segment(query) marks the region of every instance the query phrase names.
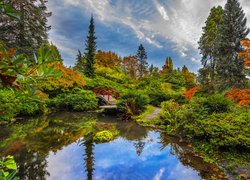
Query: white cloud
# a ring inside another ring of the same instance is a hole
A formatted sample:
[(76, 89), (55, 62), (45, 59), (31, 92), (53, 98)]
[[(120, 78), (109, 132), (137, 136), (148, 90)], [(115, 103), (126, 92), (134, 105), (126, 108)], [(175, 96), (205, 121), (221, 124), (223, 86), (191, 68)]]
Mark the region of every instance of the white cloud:
[[(131, 1), (117, 0), (115, 4), (113, 4), (108, 0), (98, 1), (100, 0), (65, 0), (65, 3), (70, 5), (81, 6), (86, 11), (92, 12), (97, 15), (98, 18), (105, 23), (120, 23), (129, 27), (134, 31), (137, 37), (159, 48), (164, 47), (156, 40), (159, 36), (174, 43), (176, 49), (182, 57), (186, 56), (189, 50), (197, 49), (197, 42), (202, 32), (202, 28), (211, 8), (216, 5), (220, 5), (224, 6), (226, 0), (175, 0), (170, 0), (160, 3), (159, 0), (152, 0), (152, 2), (145, 3), (145, 1)], [(250, 17), (250, 2), (247, 0), (241, 0), (244, 9), (248, 17)], [(250, 25), (249, 21), (247, 25)]]
[(165, 170), (165, 168), (161, 168), (159, 171), (159, 173), (158, 171), (154, 178), (154, 180), (160, 180)]
[[(165, 42), (171, 42), (172, 46), (171, 48), (178, 52), (180, 57), (184, 58), (191, 55), (198, 60), (198, 45), (197, 43), (201, 35), (204, 24), (211, 8), (218, 5), (224, 6), (227, 0), (168, 0), (164, 1), (156, 0), (147, 1), (141, 0), (134, 1), (124, 0), (79, 0), (64, 0), (64, 6), (76, 6), (81, 8), (85, 12), (93, 13), (97, 19), (98, 19), (108, 26), (112, 26), (114, 24), (119, 24), (130, 28), (135, 34), (137, 38), (150, 44), (158, 48), (164, 48)], [(250, 0), (240, 0), (242, 7), (248, 18), (248, 26), (250, 27)], [(190, 57), (186, 60), (190, 61)], [(195, 60), (191, 60), (191, 61), (195, 62)]]

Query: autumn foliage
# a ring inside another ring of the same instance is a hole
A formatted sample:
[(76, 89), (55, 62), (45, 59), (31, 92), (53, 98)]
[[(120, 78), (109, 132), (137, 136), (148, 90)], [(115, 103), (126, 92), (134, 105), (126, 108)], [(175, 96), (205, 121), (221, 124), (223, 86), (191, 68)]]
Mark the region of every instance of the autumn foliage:
[(95, 58), (96, 64), (98, 64), (100, 66), (112, 68), (116, 66), (120, 66), (121, 65), (121, 61), (122, 61), (120, 57), (116, 54), (114, 52), (108, 51), (109, 52), (101, 51), (99, 50), (96, 55)]
[[(14, 57), (16, 50), (15, 48), (10, 48), (9, 50), (5, 52), (7, 54), (5, 55), (3, 51), (0, 51), (0, 60), (2, 68), (1, 66), (0, 69), (0, 78), (4, 86), (9, 86), (13, 87), (17, 89), (19, 88), (19, 84), (16, 82), (17, 76), (15, 75), (10, 74), (6, 74), (6, 72), (1, 72), (13, 68), (13, 63), (9, 60)], [(2, 63), (7, 64), (7, 67), (4, 67)]]
[(61, 77), (51, 78), (43, 82), (42, 87), (43, 90), (47, 90), (51, 91), (56, 90), (60, 90), (71, 89), (75, 87), (84, 87), (86, 84), (85, 80), (83, 78), (78, 72), (74, 71), (71, 69), (64, 66), (59, 62), (55, 62), (51, 64), (48, 66), (53, 66), (56, 72), (57, 71), (61, 71)]
[(234, 89), (232, 90), (226, 94), (226, 97), (230, 100), (236, 102), (239, 106), (243, 106), (250, 105), (250, 89)]
[(185, 96), (187, 99), (192, 99), (192, 98), (197, 90), (200, 88), (200, 85), (198, 85), (186, 91)]
[(240, 52), (239, 55), (239, 56), (243, 58), (244, 62), (245, 69), (246, 68), (250, 68), (250, 40), (246, 39), (243, 39), (245, 40), (241, 40), (243, 41), (241, 42), (244, 47), (245, 47), (244, 51)]

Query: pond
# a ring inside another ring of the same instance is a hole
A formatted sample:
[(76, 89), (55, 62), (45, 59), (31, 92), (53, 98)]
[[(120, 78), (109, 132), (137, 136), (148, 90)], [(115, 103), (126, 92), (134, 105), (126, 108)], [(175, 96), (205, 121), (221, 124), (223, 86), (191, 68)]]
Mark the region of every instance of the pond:
[[(117, 180), (129, 179), (136, 180), (157, 180), (161, 179), (176, 180), (182, 180), (211, 179), (211, 177), (217, 177), (214, 179), (223, 179), (223, 173), (214, 165), (209, 163), (205, 163), (202, 158), (193, 153), (190, 145), (177, 138), (169, 136), (163, 133), (140, 126), (134, 122), (126, 122), (118, 120), (116, 117), (104, 116), (93, 113), (76, 113), (61, 112), (52, 115), (35, 118), (27, 119), (7, 127), (0, 127), (0, 156), (14, 155), (16, 161), (18, 166), (18, 176), (22, 179), (74, 180), (83, 179), (92, 179), (103, 180), (108, 179)], [(93, 130), (108, 129), (115, 129), (119, 131), (119, 135), (113, 140), (107, 143), (95, 143), (93, 139)]]

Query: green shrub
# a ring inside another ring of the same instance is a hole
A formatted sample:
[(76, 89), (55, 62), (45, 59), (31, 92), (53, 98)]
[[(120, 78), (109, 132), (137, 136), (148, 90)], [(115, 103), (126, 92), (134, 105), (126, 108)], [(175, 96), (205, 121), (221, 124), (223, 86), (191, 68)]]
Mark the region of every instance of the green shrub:
[(250, 143), (249, 132), (250, 128), (249, 121), (250, 117), (249, 108), (246, 109), (237, 107), (233, 108), (231, 106), (231, 102), (225, 101), (223, 96), (219, 95), (214, 95), (207, 98), (203, 98), (201, 97), (192, 99), (189, 104), (183, 105), (182, 106), (172, 100), (162, 103), (162, 111), (161, 116), (162, 122), (168, 132), (176, 135), (180, 135), (188, 137), (193, 140), (199, 141), (203, 143), (209, 144), (212, 148), (216, 149), (223, 148), (241, 148), (250, 149)]
[(207, 108), (209, 113), (213, 113), (215, 112), (217, 113), (222, 112), (220, 113), (225, 112), (229, 112), (231, 107), (234, 104), (222, 95), (220, 94), (215, 94), (213, 95), (212, 95), (205, 99), (205, 101), (203, 103), (204, 107), (206, 107)]
[(111, 141), (114, 137), (114, 135), (112, 134), (113, 133), (107, 130), (103, 131), (101, 131), (95, 134), (94, 138), (93, 138), (95, 142), (99, 143), (103, 142), (107, 142)]
[(19, 96), (19, 98), (18, 98), (21, 103), (19, 107), (19, 115), (32, 115), (37, 114), (41, 109), (41, 105), (42, 107), (41, 103), (38, 102), (38, 100), (32, 98), (32, 97), (21, 95), (23, 96)]
[(198, 115), (199, 113), (202, 115), (216, 113), (230, 112), (233, 105), (233, 103), (220, 94), (216, 94), (206, 97), (196, 97), (191, 100), (189, 104), (189, 108), (192, 112), (194, 114)]
[(190, 138), (201, 139), (205, 140), (215, 148), (226, 147), (239, 147), (250, 148), (250, 143), (249, 132), (250, 128), (249, 123), (250, 116), (249, 112), (242, 110), (237, 109), (230, 113), (214, 113), (208, 116), (204, 116), (204, 117), (200, 119), (196, 119), (193, 123), (186, 123), (185, 125), (186, 133)]
[(139, 92), (129, 91), (131, 92), (126, 93), (120, 97), (119, 101), (118, 102), (118, 107), (123, 113), (133, 115), (137, 115), (144, 111), (149, 102), (149, 97), (146, 95)]
[(32, 96), (27, 94), (24, 94), (20, 92), (9, 89), (2, 89), (4, 90), (0, 90), (0, 120), (3, 121), (9, 121), (15, 119), (13, 118), (19, 115), (32, 115), (38, 113), (40, 110), (40, 105), (39, 101)]
[(75, 89), (69, 92), (63, 93), (57, 96), (53, 99), (48, 102), (49, 107), (56, 108), (56, 110), (63, 110), (65, 109), (71, 111), (79, 111), (92, 110), (97, 108), (98, 104), (97, 105), (98, 102), (95, 94), (91, 91), (80, 89)]
[(184, 117), (185, 117), (185, 110), (184, 106), (182, 106), (172, 100), (166, 102), (163, 102), (161, 105), (162, 111), (161, 115), (160, 115), (164, 122), (162, 123), (165, 125), (166, 125), (167, 130), (169, 133), (176, 130), (182, 125)]
[(152, 91), (147, 93), (150, 98), (150, 104), (156, 106), (160, 106), (162, 102), (167, 101), (171, 99), (171, 95), (161, 91), (157, 92), (158, 91)]
[(13, 119), (18, 113), (19, 106), (20, 102), (16, 97), (15, 92), (11, 90), (0, 90), (0, 120), (3, 121), (8, 121)]

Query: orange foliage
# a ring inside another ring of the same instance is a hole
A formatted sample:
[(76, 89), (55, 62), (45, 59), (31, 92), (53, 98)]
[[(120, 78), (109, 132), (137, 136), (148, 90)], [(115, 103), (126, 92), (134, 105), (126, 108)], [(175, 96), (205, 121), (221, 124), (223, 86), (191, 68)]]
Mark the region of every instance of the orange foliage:
[(200, 85), (198, 85), (186, 91), (185, 96), (187, 99), (192, 99), (192, 98), (197, 90), (200, 88)]
[[(14, 89), (19, 89), (19, 85), (20, 86), (18, 82), (16, 81), (17, 77), (16, 75), (12, 75), (0, 72), (0, 78), (2, 82), (3, 86), (10, 86), (16, 88)], [(5, 67), (0, 67), (0, 70), (4, 69), (8, 69), (12, 66), (12, 62), (9, 61), (9, 58), (13, 58), (16, 52), (16, 49), (14, 48), (10, 48), (7, 52), (7, 57), (8, 55), (7, 60), (5, 56), (4, 58), (4, 52), (0, 51), (0, 61), (5, 61), (6, 63), (6, 60), (8, 64), (7, 68)]]
[(96, 55), (95, 57), (96, 59), (96, 64), (97, 64), (104, 67), (108, 67), (112, 68), (116, 66), (120, 66), (121, 65), (121, 61), (122, 61), (120, 57), (116, 54), (114, 52), (108, 51), (109, 52), (101, 51), (99, 50)]
[(36, 90), (35, 93), (39, 98), (39, 99), (44, 100), (48, 99), (48, 95), (40, 90)]
[(245, 40), (241, 40), (243, 41), (241, 42), (244, 47), (245, 47), (244, 51), (239, 53), (239, 57), (245, 58), (242, 60), (244, 60), (244, 64), (245, 68), (250, 68), (250, 40), (246, 39), (243, 39)]
[(136, 74), (137, 70), (136, 68), (138, 64), (137, 63), (136, 57), (134, 56), (126, 56), (128, 57), (124, 57), (122, 61), (122, 65), (126, 72), (132, 79), (136, 79)]
[(226, 97), (230, 100), (236, 102), (239, 106), (243, 106), (250, 105), (250, 89), (234, 89), (232, 90), (226, 94)]
[(74, 87), (83, 87), (87, 84), (86, 83), (82, 76), (77, 72), (72, 70), (72, 69), (64, 67), (60, 62), (55, 62), (51, 64), (48, 66), (53, 66), (56, 72), (57, 70), (61, 71), (61, 77), (51, 78), (50, 78), (42, 84), (42, 89), (52, 90), (63, 89), (70, 89)]

